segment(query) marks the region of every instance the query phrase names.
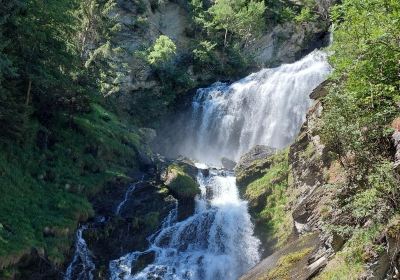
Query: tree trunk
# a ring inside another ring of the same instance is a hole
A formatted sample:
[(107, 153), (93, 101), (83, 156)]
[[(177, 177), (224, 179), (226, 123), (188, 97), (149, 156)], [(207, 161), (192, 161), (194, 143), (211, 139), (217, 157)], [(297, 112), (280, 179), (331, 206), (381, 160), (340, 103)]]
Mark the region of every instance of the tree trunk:
[(227, 44), (227, 40), (228, 30), (226, 27), (225, 29), (224, 43), (224, 47), (226, 47)]
[(32, 81), (33, 80), (29, 79), (28, 90), (27, 89), (26, 100), (25, 105), (28, 106), (30, 101), (31, 89), (32, 85)]

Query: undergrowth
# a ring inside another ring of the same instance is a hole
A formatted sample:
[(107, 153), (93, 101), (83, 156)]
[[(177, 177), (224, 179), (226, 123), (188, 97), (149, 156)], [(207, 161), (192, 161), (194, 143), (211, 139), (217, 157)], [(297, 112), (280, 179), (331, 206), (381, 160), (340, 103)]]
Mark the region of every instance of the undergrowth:
[[(93, 104), (89, 113), (74, 118), (72, 122), (65, 117), (60, 117), (51, 128), (45, 128), (37, 123), (30, 123), (32, 137), (22, 146), (10, 141), (1, 143), (0, 150), (0, 268), (4, 268), (16, 262), (24, 253), (29, 253), (32, 247), (42, 248), (51, 261), (57, 264), (64, 262), (64, 254), (70, 247), (74, 231), (78, 223), (93, 215), (93, 210), (89, 201), (90, 197), (97, 193), (108, 181), (116, 177), (128, 178), (127, 171), (137, 168), (137, 150), (141, 145), (140, 137), (134, 128), (121, 123), (116, 116), (110, 113), (100, 105)], [(47, 136), (39, 139), (41, 133)]]

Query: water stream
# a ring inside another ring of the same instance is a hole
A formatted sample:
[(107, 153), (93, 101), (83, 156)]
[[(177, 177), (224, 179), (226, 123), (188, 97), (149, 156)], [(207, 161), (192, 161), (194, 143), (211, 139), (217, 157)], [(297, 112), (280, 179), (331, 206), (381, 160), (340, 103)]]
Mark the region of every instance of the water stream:
[(93, 262), (90, 250), (89, 250), (85, 240), (83, 236), (84, 231), (88, 228), (87, 225), (82, 225), (77, 231), (76, 236), (75, 247), (75, 251), (74, 256), (72, 261), (68, 267), (63, 280), (71, 280), (75, 279), (84, 280), (93, 280), (93, 273), (95, 269), (95, 265)]

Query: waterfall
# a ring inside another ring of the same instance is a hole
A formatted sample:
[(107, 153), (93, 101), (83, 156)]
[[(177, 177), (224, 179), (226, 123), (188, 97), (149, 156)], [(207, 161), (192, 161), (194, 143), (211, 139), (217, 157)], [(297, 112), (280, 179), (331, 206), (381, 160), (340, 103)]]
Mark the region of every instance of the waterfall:
[[(195, 214), (184, 221), (176, 222), (176, 209), (168, 216), (159, 232), (149, 238), (150, 245), (147, 251), (141, 252), (133, 252), (110, 263), (111, 279), (115, 280), (119, 279), (130, 280), (161, 279), (167, 280), (180, 279), (203, 280), (235, 280), (259, 261), (259, 240), (253, 236), (253, 227), (247, 209), (247, 203), (239, 198), (234, 175), (225, 171), (211, 170), (207, 177), (203, 176), (202, 172), (199, 172), (198, 179), (201, 189), (201, 195), (197, 198)], [(132, 268), (141, 256), (153, 252), (155, 260), (141, 271), (131, 274)]]
[[(241, 154), (258, 144), (268, 145), (274, 148), (282, 148), (291, 143), (299, 131), (311, 102), (309, 95), (313, 89), (326, 79), (331, 69), (327, 61), (327, 55), (320, 51), (315, 51), (297, 62), (270, 69), (264, 69), (232, 84), (218, 82), (207, 88), (199, 89), (193, 100), (189, 115), (181, 125), (175, 126), (179, 131), (172, 130), (175, 137), (176, 148), (168, 145), (169, 150), (210, 165), (219, 165), (222, 157), (238, 160)], [(199, 172), (197, 180), (201, 189), (201, 194), (196, 199), (195, 214), (183, 221), (177, 221), (177, 205), (164, 220), (160, 229), (148, 238), (149, 245), (147, 250), (132, 252), (110, 262), (109, 266), (110, 278), (114, 280), (141, 280), (152, 279), (175, 280), (236, 280), (260, 260), (260, 241), (254, 236), (253, 227), (247, 207), (247, 202), (240, 199), (233, 173), (222, 169), (212, 169), (204, 175), (200, 170), (209, 168), (204, 164), (198, 164)], [(81, 252), (88, 252), (86, 244), (82, 238), (83, 227), (77, 234), (76, 255), (81, 256)], [(116, 215), (124, 207), (136, 186), (132, 185), (128, 189), (122, 202), (118, 205)], [(89, 271), (87, 278), (73, 278), (77, 279), (92, 279), (91, 258), (87, 264), (82, 266), (82, 271)], [(69, 267), (66, 275), (72, 275)], [(85, 259), (86, 253), (80, 259)]]
[(178, 147), (176, 153), (184, 155), (199, 161), (219, 165), (222, 157), (238, 160), (240, 156), (254, 146), (260, 144), (276, 148), (285, 147), (293, 141), (305, 119), (306, 113), (311, 103), (309, 95), (313, 89), (326, 79), (331, 69), (327, 61), (327, 54), (317, 50), (300, 60), (292, 64), (287, 64), (271, 69), (264, 69), (248, 76), (230, 85), (218, 82), (207, 88), (199, 88), (193, 100), (190, 115), (184, 129), (184, 136), (178, 135), (176, 142)]

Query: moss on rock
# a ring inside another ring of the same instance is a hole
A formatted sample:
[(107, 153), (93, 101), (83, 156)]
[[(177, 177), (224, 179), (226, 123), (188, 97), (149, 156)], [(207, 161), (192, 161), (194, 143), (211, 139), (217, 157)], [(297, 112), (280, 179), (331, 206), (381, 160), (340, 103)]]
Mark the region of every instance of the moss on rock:
[(167, 170), (167, 174), (165, 184), (174, 194), (181, 198), (192, 198), (201, 193), (199, 185), (193, 177), (189, 175), (188, 171), (185, 165), (175, 163), (168, 166)]

